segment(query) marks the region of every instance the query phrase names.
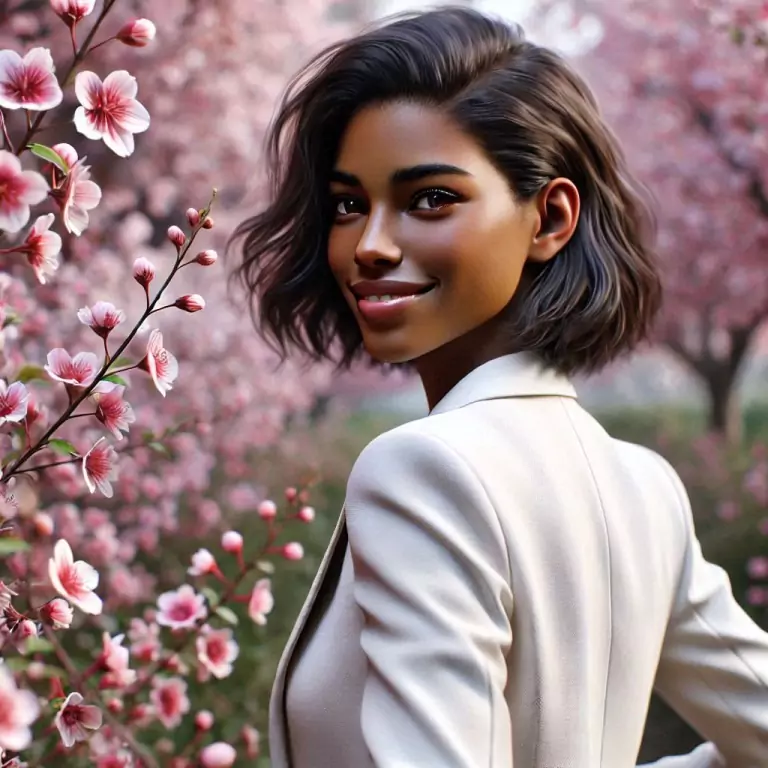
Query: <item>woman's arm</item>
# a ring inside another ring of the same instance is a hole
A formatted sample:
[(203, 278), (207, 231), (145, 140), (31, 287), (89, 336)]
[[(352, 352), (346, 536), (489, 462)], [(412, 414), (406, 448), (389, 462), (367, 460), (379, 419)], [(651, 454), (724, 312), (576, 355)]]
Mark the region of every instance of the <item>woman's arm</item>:
[(464, 460), (439, 438), (402, 428), (379, 437), (365, 449), (352, 470), (345, 505), (350, 548), (355, 570), (354, 596), (365, 618), (361, 644), (370, 664), (362, 701), (362, 733), (376, 768), (405, 768), (409, 766), (439, 766), (443, 768), (512, 768), (512, 732), (504, 692), (507, 674), (505, 657), (511, 643), (512, 594), (509, 585), (509, 560), (499, 522), (480, 482)]
[(695, 533), (690, 505), (681, 481), (669, 465), (664, 463), (680, 502), (686, 528), (687, 550), (676, 601), (665, 638), (656, 680), (656, 690), (694, 729), (715, 745), (722, 757), (723, 763), (712, 762), (713, 767), (723, 764), (729, 768), (762, 768), (768, 765), (768, 633), (763, 632), (740, 607), (733, 595), (728, 577), (724, 570), (706, 561)]

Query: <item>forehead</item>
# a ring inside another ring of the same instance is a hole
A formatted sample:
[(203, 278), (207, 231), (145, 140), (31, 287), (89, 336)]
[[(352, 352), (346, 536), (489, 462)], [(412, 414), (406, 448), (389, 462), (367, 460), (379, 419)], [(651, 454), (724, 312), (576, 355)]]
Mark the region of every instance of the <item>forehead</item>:
[(367, 176), (374, 178), (381, 174), (387, 175), (397, 168), (405, 168), (421, 164), (442, 163), (460, 166), (472, 173), (489, 164), (480, 146), (448, 116), (436, 108), (410, 102), (393, 102), (365, 107), (350, 122), (341, 140), (336, 168), (357, 175), (363, 179)]

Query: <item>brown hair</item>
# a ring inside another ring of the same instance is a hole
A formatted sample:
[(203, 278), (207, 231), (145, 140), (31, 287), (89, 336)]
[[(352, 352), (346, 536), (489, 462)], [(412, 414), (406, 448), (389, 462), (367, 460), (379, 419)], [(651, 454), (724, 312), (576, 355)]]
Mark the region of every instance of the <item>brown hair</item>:
[(340, 367), (347, 367), (362, 351), (362, 336), (327, 263), (327, 236), (333, 218), (328, 208), (329, 178), (346, 126), (361, 107), (397, 99), (415, 101), (443, 109), (480, 144), (521, 201), (532, 199), (553, 177), (566, 176), (577, 186), (581, 199), (580, 219), (573, 237), (560, 253), (544, 264), (527, 263), (510, 320), (510, 349), (534, 351), (546, 364), (566, 373), (595, 371), (646, 338), (661, 301), (660, 277), (649, 244), (654, 225), (642, 191), (627, 172), (621, 150), (603, 121), (589, 87), (556, 53), (527, 41), (519, 27), (462, 7), (404, 16), (325, 49), (289, 85), (268, 135), (266, 159), (271, 181), (271, 200), (265, 209), (240, 224), (229, 243), (242, 239), (242, 263), (236, 272), (250, 293), (252, 315), (261, 334), (285, 356), (291, 345), (317, 358), (336, 358)]

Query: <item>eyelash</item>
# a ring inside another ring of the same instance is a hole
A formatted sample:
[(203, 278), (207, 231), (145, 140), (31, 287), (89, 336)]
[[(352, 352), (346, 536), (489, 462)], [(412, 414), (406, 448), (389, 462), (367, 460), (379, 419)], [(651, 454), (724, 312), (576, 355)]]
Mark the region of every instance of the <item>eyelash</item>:
[[(437, 211), (446, 205), (460, 202), (463, 198), (456, 193), (442, 188), (433, 187), (427, 189), (421, 190), (413, 195), (409, 203), (409, 210), (432, 211)], [(430, 195), (439, 195), (447, 199), (447, 202), (435, 208), (426, 208), (414, 209), (415, 203)], [(355, 215), (352, 213), (343, 214), (338, 212), (339, 203), (349, 201), (357, 202), (361, 199), (350, 195), (337, 195), (332, 198), (332, 210), (336, 217), (343, 217)]]

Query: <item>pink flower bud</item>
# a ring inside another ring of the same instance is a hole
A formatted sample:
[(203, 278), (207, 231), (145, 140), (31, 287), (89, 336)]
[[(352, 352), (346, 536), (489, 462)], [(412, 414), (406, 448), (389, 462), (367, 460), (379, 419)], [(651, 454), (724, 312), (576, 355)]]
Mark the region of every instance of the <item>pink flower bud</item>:
[(282, 549), (282, 554), (285, 559), (295, 561), (302, 559), (304, 552), (302, 545), (297, 542), (289, 542)]
[(189, 224), (193, 227), (197, 226), (200, 220), (200, 213), (197, 209), (190, 207), (186, 212), (186, 216)]
[(177, 226), (173, 225), (167, 229), (167, 237), (177, 248), (181, 248), (186, 243), (186, 236), (182, 230)]
[(203, 223), (202, 228), (210, 230), (214, 227), (214, 221), (212, 217), (211, 216), (207, 216)]
[(200, 754), (200, 761), (202, 768), (231, 768), (237, 758), (237, 754), (234, 748), (230, 745), (224, 742), (216, 742), (209, 745), (202, 750)]
[(128, 21), (118, 32), (116, 36), (118, 40), (129, 46), (136, 47), (144, 47), (154, 40), (156, 33), (155, 25), (147, 19), (143, 18)]
[(243, 538), (241, 534), (235, 531), (231, 530), (226, 532), (222, 535), (221, 544), (222, 548), (227, 552), (231, 554), (237, 554), (242, 551), (243, 545)]
[(133, 268), (133, 278), (146, 289), (154, 278), (156, 273), (154, 265), (146, 257), (139, 257), (134, 261)]
[(124, 709), (124, 705), (123, 701), (117, 698), (112, 698), (107, 701), (107, 706), (108, 710), (114, 714), (120, 714)]
[(78, 155), (73, 146), (67, 143), (60, 143), (53, 146), (52, 148), (67, 165), (71, 168), (78, 160)]
[(309, 506), (303, 506), (297, 514), (298, 519), (302, 521), (307, 523), (312, 522), (315, 518), (315, 511), (313, 507)]
[(199, 253), (195, 259), (195, 262), (203, 266), (209, 266), (214, 264), (217, 260), (218, 256), (216, 251), (209, 249)]
[(246, 724), (241, 728), (241, 736), (246, 746), (247, 757), (254, 758), (259, 755), (260, 747), (260, 732), (255, 728)]
[(260, 503), (257, 508), (259, 516), (264, 520), (271, 520), (275, 518), (277, 513), (277, 506), (272, 500), (265, 500)]
[(191, 313), (199, 311), (205, 308), (205, 301), (199, 294), (190, 294), (179, 297), (174, 303), (175, 306), (187, 312)]
[(54, 523), (52, 518), (49, 514), (42, 512), (37, 512), (33, 518), (33, 523), (36, 533), (40, 536), (51, 536), (54, 529)]
[(196, 713), (194, 720), (195, 726), (199, 731), (207, 731), (212, 728), (214, 721), (214, 716), (209, 710), (201, 710)]
[(285, 490), (285, 496), (288, 502), (291, 503), (297, 498), (298, 492), (296, 488), (292, 487), (287, 487)]
[(53, 627), (53, 629), (62, 629), (69, 628), (73, 619), (73, 610), (67, 601), (61, 598), (54, 598), (40, 608), (40, 616), (43, 621)]
[(22, 642), (31, 637), (37, 637), (38, 633), (37, 626), (34, 622), (28, 619), (24, 619), (17, 624), (14, 633), (14, 640), (17, 642)]

